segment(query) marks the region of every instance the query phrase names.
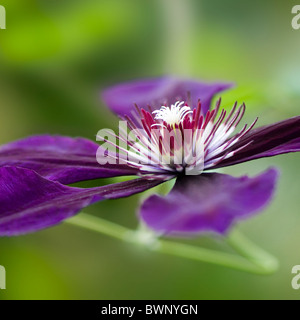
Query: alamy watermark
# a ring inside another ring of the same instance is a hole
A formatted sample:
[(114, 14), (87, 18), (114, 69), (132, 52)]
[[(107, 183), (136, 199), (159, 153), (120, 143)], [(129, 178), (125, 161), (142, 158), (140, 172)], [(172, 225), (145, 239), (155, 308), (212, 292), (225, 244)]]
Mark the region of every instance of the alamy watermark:
[(0, 29), (6, 29), (6, 10), (4, 6), (0, 5)]
[(296, 15), (292, 18), (291, 24), (293, 29), (295, 30), (299, 30), (300, 28), (300, 5), (295, 5), (292, 9), (292, 14)]
[(6, 272), (4, 267), (0, 265), (0, 289), (6, 289)]
[(109, 129), (103, 129), (98, 132), (96, 140), (103, 142), (97, 152), (97, 160), (100, 165), (111, 164), (126, 164), (144, 169), (150, 172), (154, 167), (156, 171), (166, 170), (171, 171), (176, 170), (180, 171), (184, 169), (186, 175), (199, 175), (204, 169), (205, 140), (210, 137), (205, 137), (204, 130), (176, 128), (172, 129), (155, 125), (152, 129), (135, 128), (131, 130), (132, 126), (126, 121), (119, 121), (119, 132), (117, 133)]
[(291, 284), (293, 289), (297, 290), (300, 289), (300, 265), (296, 265), (294, 266), (293, 266), (292, 270), (292, 274), (296, 274), (295, 275), (292, 279), (292, 280)]

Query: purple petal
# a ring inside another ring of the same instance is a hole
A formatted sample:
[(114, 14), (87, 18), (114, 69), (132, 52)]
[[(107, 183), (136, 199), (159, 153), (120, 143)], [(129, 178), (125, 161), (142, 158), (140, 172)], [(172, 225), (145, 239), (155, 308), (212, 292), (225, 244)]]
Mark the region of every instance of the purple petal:
[[(232, 165), (247, 161), (265, 157), (269, 157), (291, 152), (296, 152), (300, 151), (300, 116), (298, 116), (270, 125), (259, 128), (251, 131), (231, 148), (226, 150), (226, 152), (234, 152), (233, 156), (220, 162), (215, 168), (223, 167)], [(239, 151), (234, 151), (246, 145), (248, 145)]]
[(7, 236), (18, 235), (36, 231), (48, 227), (58, 224), (59, 222), (76, 214), (83, 208), (97, 201), (108, 199), (112, 199), (126, 197), (146, 190), (160, 184), (163, 180), (149, 180), (141, 178), (119, 183), (93, 188), (84, 189), (71, 187), (63, 185), (57, 182), (50, 181), (42, 177), (32, 170), (14, 167), (2, 167), (0, 170), (0, 236)]
[(196, 107), (198, 99), (200, 99), (202, 103), (202, 110), (204, 113), (209, 109), (213, 96), (219, 92), (229, 88), (233, 85), (232, 84), (226, 83), (204, 83), (199, 81), (188, 79), (183, 79), (172, 77), (164, 77), (160, 78), (146, 79), (124, 83), (108, 88), (102, 92), (102, 97), (107, 106), (117, 114), (122, 116), (130, 114), (135, 102), (140, 108), (146, 108), (149, 104), (153, 109), (160, 108), (163, 103), (174, 103), (178, 100), (187, 100), (187, 93), (191, 93), (192, 106)]
[(253, 178), (245, 176), (237, 178), (228, 175), (213, 173), (215, 174), (204, 174), (197, 176), (186, 176), (177, 180), (175, 185), (171, 192), (165, 197), (157, 195), (150, 196), (142, 205), (140, 214), (144, 222), (151, 228), (160, 233), (172, 234), (175, 235), (204, 232), (215, 232), (223, 234), (238, 220), (249, 217), (262, 208), (269, 202), (273, 193), (278, 174), (275, 169), (269, 169), (260, 175)]
[(45, 135), (43, 136), (35, 136), (16, 141), (0, 147), (0, 167), (8, 165), (21, 167), (31, 169), (48, 179), (66, 184), (74, 183), (80, 181), (99, 178), (132, 175), (136, 174), (137, 170), (125, 165), (112, 164), (100, 165), (96, 159), (96, 153), (99, 145), (89, 140), (82, 138), (74, 138), (58, 136), (51, 136)]

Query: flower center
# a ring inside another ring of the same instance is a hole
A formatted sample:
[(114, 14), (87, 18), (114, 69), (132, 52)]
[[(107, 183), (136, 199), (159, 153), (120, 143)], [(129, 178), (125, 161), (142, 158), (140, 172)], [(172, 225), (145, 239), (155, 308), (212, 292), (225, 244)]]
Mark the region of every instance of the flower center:
[(152, 112), (155, 116), (154, 120), (161, 120), (172, 127), (173, 127), (177, 124), (178, 125), (183, 121), (186, 116), (192, 112), (190, 107), (186, 105), (184, 105), (184, 101), (177, 101), (176, 103), (171, 105), (171, 107), (163, 106), (158, 110), (156, 110)]
[(158, 110), (152, 111), (149, 106), (149, 112), (136, 106), (136, 111), (131, 116), (123, 116), (126, 123), (126, 128), (120, 127), (119, 136), (108, 131), (104, 132), (109, 139), (102, 138), (112, 150), (102, 148), (106, 153), (99, 155), (100, 164), (107, 159), (111, 159), (113, 163), (126, 164), (139, 170), (141, 175), (153, 175), (157, 178), (166, 175), (175, 176), (179, 174), (193, 175), (216, 166), (222, 161), (231, 157), (250, 143), (251, 141), (238, 147), (233, 151), (232, 147), (253, 128), (257, 119), (249, 126), (245, 125), (241, 130), (233, 134), (244, 114), (245, 110), (244, 104), (237, 108), (237, 102), (233, 107), (229, 114), (223, 109), (219, 112), (221, 100), (218, 101), (215, 109), (202, 113), (200, 99), (197, 105), (193, 110), (184, 102), (178, 101), (169, 107), (163, 106)]

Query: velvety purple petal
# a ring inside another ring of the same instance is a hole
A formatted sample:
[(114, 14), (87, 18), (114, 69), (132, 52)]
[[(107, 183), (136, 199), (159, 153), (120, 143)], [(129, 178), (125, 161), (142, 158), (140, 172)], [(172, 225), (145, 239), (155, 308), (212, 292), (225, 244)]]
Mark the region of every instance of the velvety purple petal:
[(89, 140), (82, 138), (76, 138), (44, 135), (42, 136), (33, 136), (4, 145), (0, 147), (0, 166), (16, 166), (31, 169), (48, 179), (66, 184), (74, 183), (80, 181), (100, 178), (131, 175), (135, 175), (137, 170), (127, 166), (114, 164), (100, 165), (96, 159), (96, 153), (99, 145)]
[[(232, 165), (247, 161), (265, 157), (269, 157), (291, 152), (296, 152), (300, 151), (300, 115), (277, 123), (252, 130), (231, 148), (226, 150), (226, 152), (234, 152), (233, 156), (220, 162), (215, 168), (223, 167)], [(248, 146), (238, 151), (234, 151), (246, 145)]]
[(239, 220), (249, 217), (259, 210), (261, 210), (270, 200), (274, 190), (278, 172), (274, 169), (270, 169), (255, 177), (251, 178), (245, 176), (237, 178), (227, 175), (214, 173), (212, 174), (204, 174), (197, 176), (186, 176), (177, 180), (175, 186), (167, 196), (152, 195), (142, 205), (140, 213), (141, 217), (148, 227), (152, 228), (159, 233), (175, 235), (184, 235), (193, 234), (201, 232), (215, 232), (223, 234), (235, 223)]
[(39, 175), (32, 170), (14, 167), (0, 167), (0, 236), (7, 236), (18, 235), (36, 231), (48, 227), (58, 224), (59, 222), (76, 214), (83, 208), (97, 201), (108, 199), (112, 199), (126, 197), (146, 190), (160, 184), (163, 180), (148, 180), (144, 178), (140, 178), (124, 182), (93, 188), (84, 189), (66, 186), (59, 183), (48, 180)]
[(135, 102), (140, 108), (146, 108), (149, 104), (153, 109), (160, 108), (163, 103), (174, 103), (178, 100), (187, 100), (187, 93), (190, 93), (192, 102), (192, 106), (196, 107), (198, 99), (200, 99), (202, 103), (202, 109), (204, 113), (209, 109), (211, 100), (215, 94), (226, 89), (230, 88), (233, 84), (225, 83), (204, 83), (199, 81), (188, 79), (183, 79), (169, 76), (169, 77), (146, 79), (119, 84), (104, 90), (102, 94), (102, 98), (109, 108), (119, 115), (130, 115)]

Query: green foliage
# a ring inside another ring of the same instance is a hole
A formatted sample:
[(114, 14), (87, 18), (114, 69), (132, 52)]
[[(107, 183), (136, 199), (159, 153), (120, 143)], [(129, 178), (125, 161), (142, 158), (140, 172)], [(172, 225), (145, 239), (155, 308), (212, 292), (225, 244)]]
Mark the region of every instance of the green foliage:
[[(110, 84), (142, 77), (157, 76), (167, 72), (202, 78), (209, 81), (222, 80), (236, 82), (236, 88), (223, 94), (224, 106), (229, 107), (237, 100), (247, 104), (247, 121), (260, 115), (260, 125), (300, 114), (299, 33), (291, 28), (291, 5), (288, 0), (275, 4), (272, 0), (247, 2), (235, 0), (223, 1), (176, 0), (178, 6), (184, 5), (188, 25), (183, 26), (180, 11), (172, 18), (179, 28), (186, 27), (188, 34), (169, 37), (173, 30), (168, 27), (168, 6), (172, 6), (173, 0), (140, 1), (136, 0), (2, 0), (7, 12), (7, 30), (0, 30), (0, 91), (1, 95), (0, 114), (0, 143), (34, 134), (51, 133), (94, 138), (99, 129), (116, 126), (116, 119), (99, 100), (99, 91)], [(263, 214), (241, 226), (244, 232), (257, 243), (261, 243), (281, 261), (281, 270), (273, 276), (263, 278), (213, 266), (149, 252), (66, 224), (31, 235), (12, 239), (0, 239), (1, 252), (0, 264), (5, 266), (8, 275), (7, 290), (0, 291), (0, 299), (64, 298), (69, 299), (233, 299), (237, 298), (272, 299), (298, 299), (299, 295), (290, 287), (292, 265), (300, 264), (298, 252), (299, 236), (299, 155), (288, 155), (273, 159), (267, 159), (241, 165), (226, 171), (236, 175), (246, 173), (255, 174), (271, 164), (280, 166), (282, 174), (275, 201)], [(132, 227), (137, 224), (136, 209), (140, 199), (136, 197), (97, 204), (88, 209), (89, 213)], [(207, 237), (186, 241), (221, 250), (223, 244), (217, 245)], [(176, 56), (176, 48), (186, 47)], [(95, 180), (92, 185), (103, 183)]]

